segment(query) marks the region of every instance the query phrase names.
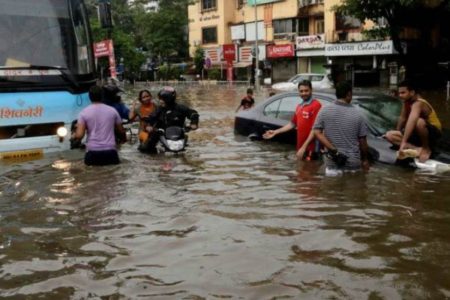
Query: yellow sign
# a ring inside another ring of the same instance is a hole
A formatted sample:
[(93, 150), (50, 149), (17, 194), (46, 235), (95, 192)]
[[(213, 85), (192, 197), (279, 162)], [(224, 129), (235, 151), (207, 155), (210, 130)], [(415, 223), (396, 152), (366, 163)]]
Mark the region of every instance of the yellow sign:
[(19, 151), (9, 152), (0, 152), (0, 160), (17, 161), (22, 161), (39, 159), (43, 157), (43, 150), (41, 149), (32, 149), (30, 150)]

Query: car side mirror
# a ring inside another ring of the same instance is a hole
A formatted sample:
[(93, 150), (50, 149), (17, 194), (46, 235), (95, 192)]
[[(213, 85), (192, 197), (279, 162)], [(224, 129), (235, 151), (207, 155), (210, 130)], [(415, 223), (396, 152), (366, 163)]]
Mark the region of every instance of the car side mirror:
[(98, 6), (98, 17), (102, 28), (112, 28), (113, 26), (112, 21), (111, 8), (111, 4), (109, 0), (97, 0), (99, 1)]

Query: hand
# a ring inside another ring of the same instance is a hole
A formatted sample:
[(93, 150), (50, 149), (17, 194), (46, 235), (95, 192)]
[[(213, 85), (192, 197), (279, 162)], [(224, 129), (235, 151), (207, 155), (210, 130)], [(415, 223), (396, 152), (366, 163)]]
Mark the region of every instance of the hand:
[(266, 131), (263, 135), (263, 138), (266, 139), (270, 139), (274, 137), (276, 135), (276, 131), (274, 130), (270, 130)]
[(145, 127), (145, 131), (147, 131), (149, 133), (153, 131), (155, 129), (153, 127), (148, 125), (148, 126)]
[(368, 160), (363, 160), (361, 164), (363, 170), (365, 171), (369, 171), (370, 167), (370, 164)]
[(297, 152), (296, 154), (297, 158), (297, 159), (302, 160), (304, 156), (306, 149), (307, 148), (301, 147)]
[(195, 130), (198, 129), (198, 125), (196, 124), (190, 124), (190, 126), (189, 126), (191, 130)]

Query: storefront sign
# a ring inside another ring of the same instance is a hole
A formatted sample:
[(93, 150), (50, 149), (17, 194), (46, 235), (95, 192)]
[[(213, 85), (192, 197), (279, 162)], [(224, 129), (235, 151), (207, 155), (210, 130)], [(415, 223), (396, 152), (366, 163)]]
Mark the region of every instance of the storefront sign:
[(232, 40), (238, 40), (245, 39), (245, 26), (243, 25), (238, 25), (234, 26), (231, 26), (231, 34)]
[(333, 44), (326, 44), (325, 49), (325, 56), (346, 56), (369, 55), (388, 55), (397, 53), (394, 48), (392, 41), (372, 41), (370, 42), (347, 43)]
[(200, 16), (199, 21), (206, 21), (218, 19), (221, 17), (218, 15), (211, 15), (213, 16), (207, 16), (201, 17)]
[(256, 5), (269, 4), (267, 3), (279, 2), (283, 0), (249, 0), (247, 1), (248, 5), (253, 6), (255, 5), (256, 2)]
[(235, 45), (233, 44), (226, 44), (222, 46), (223, 56), (225, 61), (230, 62), (234, 61), (236, 58), (236, 54)]
[(110, 73), (111, 77), (116, 78), (117, 76), (116, 66), (115, 59), (113, 41), (111, 40), (106, 40), (96, 43), (94, 43), (94, 54), (95, 58), (103, 57), (108, 56), (109, 58)]
[(294, 45), (292, 44), (286, 44), (282, 45), (268, 45), (267, 48), (268, 53), (267, 58), (272, 58), (293, 57), (294, 55)]
[(297, 49), (309, 49), (324, 48), (325, 46), (325, 39), (324, 34), (319, 34), (321, 35), (298, 36), (296, 39), (296, 45)]

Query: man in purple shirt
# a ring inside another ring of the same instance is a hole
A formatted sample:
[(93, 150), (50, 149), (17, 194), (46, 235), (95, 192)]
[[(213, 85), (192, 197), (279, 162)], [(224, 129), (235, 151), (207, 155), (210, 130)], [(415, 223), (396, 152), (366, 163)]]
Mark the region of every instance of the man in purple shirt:
[(86, 165), (102, 165), (119, 164), (120, 162), (116, 148), (115, 129), (122, 141), (126, 141), (126, 136), (125, 131), (122, 125), (122, 121), (119, 115), (115, 109), (102, 103), (102, 89), (98, 86), (94, 86), (89, 89), (89, 94), (92, 104), (81, 111), (78, 119), (76, 131), (73, 138), (82, 140), (87, 130), (87, 135), (86, 152), (84, 161)]

